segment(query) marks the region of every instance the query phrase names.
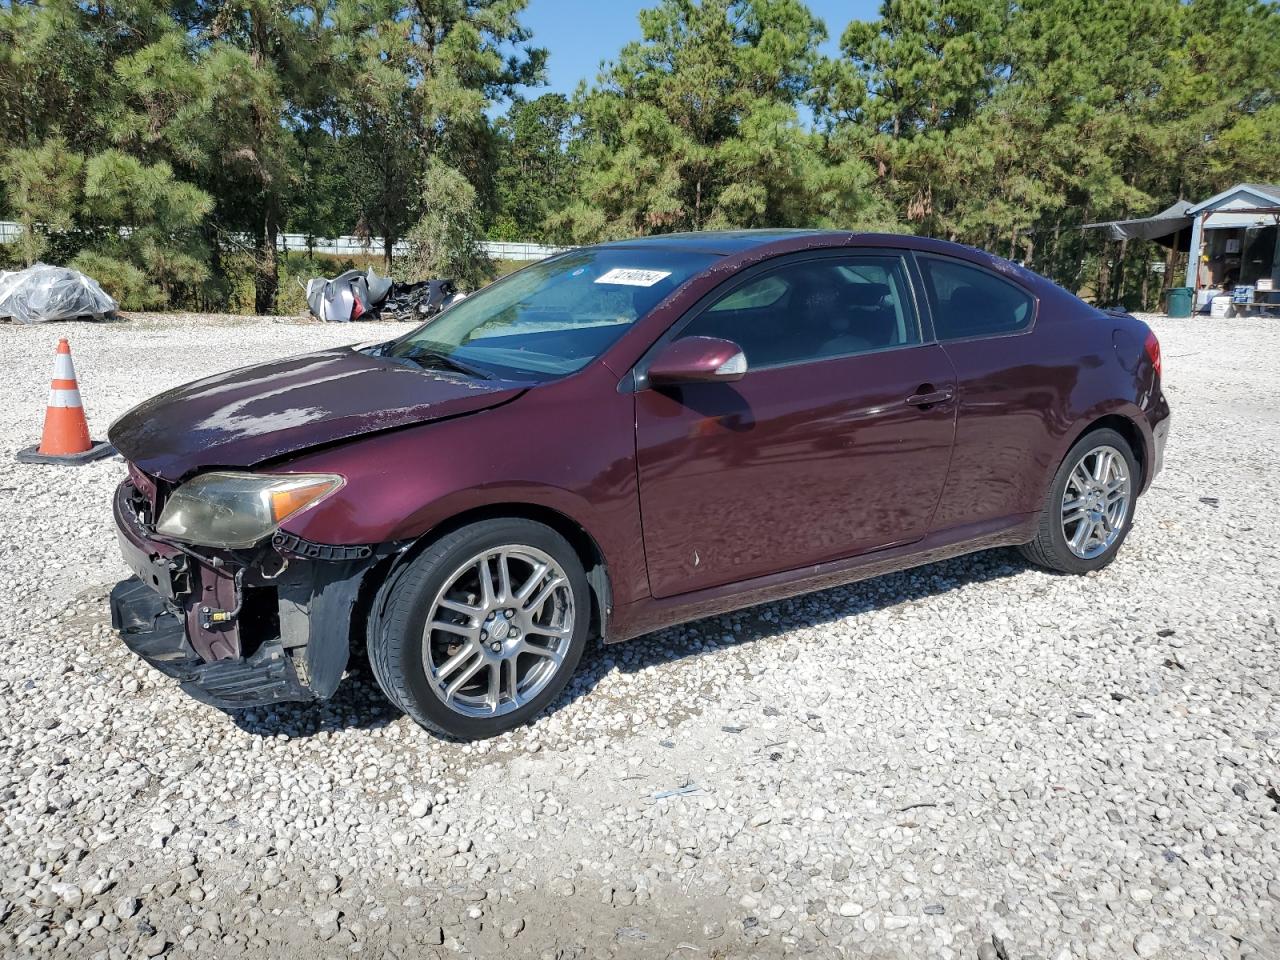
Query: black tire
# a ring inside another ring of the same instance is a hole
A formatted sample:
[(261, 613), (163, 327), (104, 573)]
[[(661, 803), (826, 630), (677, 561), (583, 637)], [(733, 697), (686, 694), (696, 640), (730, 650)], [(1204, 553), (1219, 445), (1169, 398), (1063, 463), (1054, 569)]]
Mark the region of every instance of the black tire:
[[(1128, 441), (1116, 431), (1108, 428), (1099, 428), (1088, 433), (1075, 443), (1062, 462), (1049, 489), (1041, 514), (1036, 539), (1020, 547), (1022, 554), (1033, 563), (1057, 572), (1076, 574), (1085, 574), (1104, 567), (1113, 561), (1131, 529), (1141, 480), (1140, 469)], [(1073, 471), (1082, 459), (1101, 447), (1110, 447), (1120, 452), (1128, 469), (1129, 495), (1128, 507), (1115, 540), (1099, 555), (1089, 558), (1079, 556), (1072, 550), (1063, 527), (1062, 509), (1064, 496)]]
[[(577, 666), (588, 639), (591, 597), (582, 564), (570, 544), (553, 529), (529, 520), (510, 518), (481, 521), (454, 531), (434, 542), (412, 561), (393, 574), (379, 595), (368, 631), (368, 654), (373, 673), (388, 699), (420, 725), (435, 733), (462, 740), (487, 739), (527, 722), (561, 694)], [(552, 558), (567, 579), (573, 602), (572, 631), (558, 668), (536, 695), (513, 710), (494, 716), (468, 716), (447, 705), (432, 687), (423, 658), (426, 624), (434, 599), (460, 567), (479, 553), (506, 545), (533, 547)]]

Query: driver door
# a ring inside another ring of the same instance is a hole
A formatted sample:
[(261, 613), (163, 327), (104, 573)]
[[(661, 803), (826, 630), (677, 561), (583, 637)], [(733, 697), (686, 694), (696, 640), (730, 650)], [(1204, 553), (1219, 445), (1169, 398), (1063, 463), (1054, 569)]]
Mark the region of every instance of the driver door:
[(735, 341), (747, 355), (748, 373), (735, 383), (700, 383), (658, 388), (644, 386), (642, 361), (636, 404), (637, 455), (645, 550), (652, 594), (664, 597), (787, 571), (921, 539), (928, 529), (946, 479), (955, 431), (954, 370), (944, 351), (935, 343), (923, 343), (906, 265), (898, 253), (841, 253), (792, 259), (747, 275), (690, 317), (665, 339), (707, 335)]

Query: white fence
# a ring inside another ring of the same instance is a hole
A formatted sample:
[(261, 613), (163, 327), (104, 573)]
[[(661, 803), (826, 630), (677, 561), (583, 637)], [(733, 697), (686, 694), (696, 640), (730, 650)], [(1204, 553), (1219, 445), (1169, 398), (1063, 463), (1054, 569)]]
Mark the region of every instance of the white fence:
[[(316, 253), (344, 257), (367, 256), (381, 256), (384, 251), (382, 239), (377, 237), (363, 238), (352, 236), (333, 238), (314, 238), (309, 248)], [(497, 260), (522, 261), (537, 261), (569, 248), (530, 243), (487, 241), (481, 244), (490, 258)], [(276, 247), (283, 252), (304, 252), (308, 250), (307, 236), (302, 234), (278, 234)], [(22, 233), (19, 223), (0, 221), (0, 245), (17, 241)], [(401, 240), (393, 246), (393, 256), (403, 256), (409, 253), (409, 244)], [(254, 241), (249, 236), (236, 236), (237, 240), (250, 249)]]
[[(310, 249), (317, 253), (344, 257), (365, 256), (381, 256), (384, 251), (382, 238), (361, 238), (353, 236), (343, 236), (335, 238), (314, 238)], [(537, 261), (569, 248), (530, 243), (517, 242), (485, 241), (481, 245), (491, 259), (514, 261)], [(277, 247), (283, 251), (304, 251), (308, 250), (307, 237), (301, 234), (280, 234), (277, 239)], [(399, 257), (409, 254), (409, 244), (402, 240), (393, 245), (393, 256)]]

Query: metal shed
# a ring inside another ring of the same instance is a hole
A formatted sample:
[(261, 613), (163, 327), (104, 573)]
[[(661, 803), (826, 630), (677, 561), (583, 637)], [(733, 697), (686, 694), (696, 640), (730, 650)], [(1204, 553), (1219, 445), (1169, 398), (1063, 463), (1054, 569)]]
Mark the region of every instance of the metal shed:
[(1277, 234), (1280, 229), (1280, 185), (1241, 183), (1190, 208), (1186, 213), (1192, 218), (1190, 248), (1186, 285), (1198, 289), (1209, 287), (1227, 289), (1235, 286), (1269, 288), (1280, 286), (1280, 246), (1277, 242)]

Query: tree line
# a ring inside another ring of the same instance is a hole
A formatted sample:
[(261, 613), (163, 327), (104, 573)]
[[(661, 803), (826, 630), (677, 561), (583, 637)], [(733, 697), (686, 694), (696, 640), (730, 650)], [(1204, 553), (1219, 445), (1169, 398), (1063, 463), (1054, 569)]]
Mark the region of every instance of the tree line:
[[(1280, 181), (1280, 7), (1267, 0), (884, 0), (877, 20), (825, 25), (799, 0), (657, 0), (639, 15), (641, 38), (604, 57), (598, 76), (571, 95), (537, 93), (549, 56), (522, 22), (524, 0), (0, 0), (0, 211), (23, 226), (20, 240), (0, 250), (10, 264), (46, 260), (72, 264), (98, 278), (127, 308), (296, 309), (295, 273), (332, 272), (333, 264), (280, 258), (277, 235), (379, 237), (388, 267), (394, 243), (408, 239), (413, 254), (394, 269), (405, 275), (449, 275), (474, 287), (494, 271), (477, 242), (486, 238), (571, 244), (670, 231), (767, 226), (832, 227), (920, 233), (970, 243), (1016, 259), (1099, 301), (1150, 306), (1162, 285), (1151, 264), (1166, 254), (1149, 243), (1115, 244), (1079, 228), (1086, 222), (1146, 215), (1180, 198), (1201, 199), (1237, 181)], [(840, 29), (837, 55), (823, 53), (829, 28)]]

